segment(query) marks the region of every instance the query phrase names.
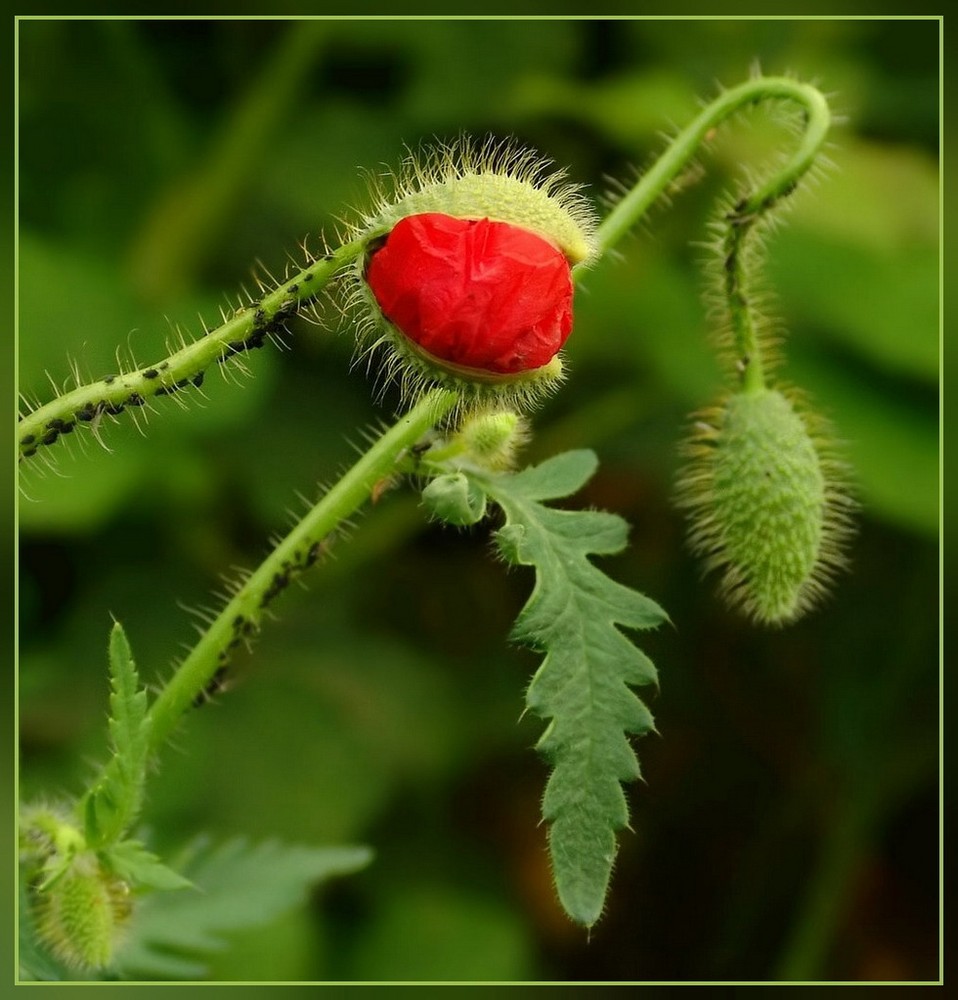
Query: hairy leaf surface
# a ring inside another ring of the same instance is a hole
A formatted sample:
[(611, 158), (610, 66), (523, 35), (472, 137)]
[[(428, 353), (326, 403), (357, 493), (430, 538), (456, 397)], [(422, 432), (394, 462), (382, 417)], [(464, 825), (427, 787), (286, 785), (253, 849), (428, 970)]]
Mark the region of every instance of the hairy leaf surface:
[(657, 683), (653, 663), (625, 637), (620, 628), (649, 629), (668, 618), (654, 601), (612, 580), (590, 562), (589, 556), (618, 553), (625, 547), (628, 527), (620, 517), (601, 511), (556, 510), (541, 502), (565, 497), (581, 488), (594, 473), (598, 461), (591, 451), (568, 452), (514, 475), (503, 475), (483, 481), (489, 494), (504, 511), (507, 523), (495, 534), (500, 552), (509, 563), (535, 567), (536, 587), (515, 624), (514, 638), (546, 654), (525, 695), (528, 707), (549, 723), (537, 747), (554, 766), (543, 799), (543, 817), (551, 824), (549, 838), (555, 880), (560, 900), (572, 919), (591, 927), (601, 914), (616, 850), (615, 832), (628, 824), (628, 809), (620, 782), (639, 778), (639, 765), (627, 734), (642, 734), (653, 728), (652, 716), (630, 687)]

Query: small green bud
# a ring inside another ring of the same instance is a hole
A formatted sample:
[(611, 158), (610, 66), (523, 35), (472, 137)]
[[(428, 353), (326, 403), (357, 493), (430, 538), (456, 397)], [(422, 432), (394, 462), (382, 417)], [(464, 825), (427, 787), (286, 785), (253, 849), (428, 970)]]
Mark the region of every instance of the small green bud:
[(799, 413), (792, 400), (776, 390), (764, 388), (732, 395), (696, 422), (693, 438), (687, 450), (692, 460), (679, 485), (679, 505), (689, 510), (691, 520), (690, 541), (694, 550), (706, 556), (707, 568), (723, 572), (722, 587), (731, 605), (741, 607), (759, 622), (782, 624), (800, 617), (819, 596), (832, 572), (842, 564), (841, 545), (847, 532), (846, 512), (850, 505), (835, 474), (838, 467), (823, 439), (810, 431), (810, 418)]
[(466, 454), (480, 466), (497, 471), (509, 469), (514, 463), (516, 451), (527, 441), (527, 425), (519, 415), (511, 411), (493, 411), (477, 414), (467, 418), (460, 427), (457, 436), (464, 447)]
[(441, 475), (432, 480), (423, 491), (422, 496), (424, 502), (434, 516), (447, 523), (457, 526), (467, 526), (477, 523), (485, 515), (486, 505), (486, 495), (462, 473), (458, 472)]
[(93, 852), (85, 851), (74, 857), (63, 873), (46, 887), (37, 891), (37, 926), (40, 937), (56, 957), (73, 969), (100, 969), (109, 964), (120, 932), (130, 913), (129, 890), (125, 883), (106, 870)]

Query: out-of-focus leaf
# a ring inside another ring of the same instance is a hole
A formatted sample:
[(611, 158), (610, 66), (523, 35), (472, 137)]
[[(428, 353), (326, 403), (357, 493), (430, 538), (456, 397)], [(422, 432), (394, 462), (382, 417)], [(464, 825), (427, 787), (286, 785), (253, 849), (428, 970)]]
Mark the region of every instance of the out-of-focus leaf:
[[(699, 286), (670, 256), (644, 243), (630, 247), (626, 261), (607, 261), (583, 279), (583, 289), (577, 300), (577, 329), (567, 349), (574, 365), (578, 356), (587, 364), (593, 360), (607, 361), (620, 371), (626, 362), (638, 369), (652, 367), (655, 377), (687, 406), (696, 406), (713, 397), (720, 380), (720, 369), (710, 345), (711, 334)], [(579, 373), (573, 367), (573, 379)]]
[(770, 270), (780, 302), (780, 313), (791, 323), (801, 324), (873, 361), (890, 373), (911, 376), (936, 385), (939, 363), (938, 253), (935, 247), (924, 247), (889, 255), (864, 249), (861, 245), (839, 245), (805, 231), (783, 238), (773, 252)]
[[(54, 394), (47, 376), (60, 386), (71, 373), (70, 364), (77, 363), (84, 382), (116, 372), (116, 354), (132, 346), (143, 362), (144, 335), (135, 330), (144, 318), (124, 286), (116, 267), (83, 251), (24, 229), (19, 233), (18, 373), (21, 390), (44, 401)], [(162, 337), (152, 344), (162, 350)]]
[[(683, 121), (695, 112), (694, 98), (690, 98), (687, 78), (674, 70), (656, 67), (632, 74), (623, 74), (587, 85), (565, 78), (530, 74), (517, 80), (514, 100), (517, 113), (521, 116), (557, 115), (568, 118), (580, 119), (601, 130), (606, 136), (627, 146), (646, 144), (672, 122)], [(656, 138), (656, 149), (660, 143)]]
[(853, 481), (857, 482), (866, 512), (879, 515), (910, 529), (929, 535), (937, 532), (939, 507), (939, 431), (936, 413), (915, 407), (905, 398), (898, 399), (884, 387), (878, 389), (854, 374), (811, 355), (801, 354), (788, 367), (788, 378), (808, 390), (816, 406), (828, 415), (844, 445), (844, 452), (851, 464)]
[(230, 947), (225, 951), (211, 953), (208, 957), (207, 978), (212, 982), (226, 981), (251, 982), (303, 982), (323, 977), (327, 959), (322, 935), (317, 932), (315, 910), (308, 907), (297, 907), (274, 919), (267, 925), (234, 932), (230, 935)]
[(198, 890), (158, 894), (145, 898), (137, 909), (127, 939), (117, 957), (116, 965), (127, 978), (153, 978), (200, 977), (206, 972), (204, 955), (227, 948), (229, 932), (262, 925), (303, 901), (309, 885), (362, 869), (372, 858), (368, 849), (360, 847), (318, 848), (268, 842), (253, 846), (239, 838), (214, 848), (200, 849), (183, 871)]
[(841, 243), (857, 243), (880, 255), (918, 247), (937, 247), (939, 228), (939, 182), (937, 165), (927, 154), (918, 150), (867, 141), (849, 136), (838, 128), (828, 155), (835, 165), (823, 173), (820, 182), (801, 195), (795, 212), (788, 222), (798, 228), (807, 229)]
[(497, 900), (461, 887), (416, 883), (397, 886), (383, 895), (378, 909), (350, 958), (349, 973), (357, 979), (379, 981), (469, 982), (518, 981), (528, 978), (531, 960), (525, 929), (514, 912)]
[(822, 183), (803, 193), (783, 232), (772, 240), (767, 270), (787, 326), (813, 327), (818, 335), (832, 339), (887, 370), (936, 384), (939, 364), (938, 179), (934, 162), (915, 152), (837, 138), (836, 167), (825, 174)]
[[(196, 767), (197, 808), (205, 809), (206, 821), (225, 829), (241, 828), (253, 835), (279, 834), (294, 840), (317, 835), (333, 841), (358, 838), (406, 783), (419, 787), (457, 766), (467, 733), (453, 681), (435, 662), (396, 639), (390, 641), (358, 633), (347, 639), (330, 627), (298, 627), (287, 604), (283, 629), (265, 634), (256, 652), (255, 676), (242, 677), (233, 688), (193, 718), (179, 740)], [(173, 774), (160, 773), (152, 784), (153, 817), (168, 807), (182, 809), (183, 791)], [(327, 619), (322, 609), (303, 611), (305, 621)]]

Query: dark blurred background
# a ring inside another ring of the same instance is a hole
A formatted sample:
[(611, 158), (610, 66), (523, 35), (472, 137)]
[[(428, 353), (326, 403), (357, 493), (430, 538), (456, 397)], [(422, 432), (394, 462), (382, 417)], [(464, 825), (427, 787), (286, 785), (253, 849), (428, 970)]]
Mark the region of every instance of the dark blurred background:
[[(26, 395), (46, 401), (76, 363), (85, 380), (115, 370), (115, 350), (144, 364), (162, 357), (173, 326), (196, 333), (249, 278), (254, 260), (276, 275), (365, 200), (359, 168), (381, 169), (424, 141), (467, 133), (513, 135), (551, 157), (598, 200), (613, 178), (629, 182), (719, 84), (740, 83), (753, 65), (817, 82), (842, 116), (830, 155), (836, 167), (798, 197), (785, 227), (770, 241), (768, 275), (789, 332), (782, 378), (806, 389), (846, 443), (863, 509), (850, 567), (824, 607), (789, 629), (759, 630), (727, 612), (683, 545), (684, 526), (670, 502), (686, 416), (720, 389), (701, 296), (700, 243), (718, 195), (788, 139), (761, 109), (722, 133), (696, 179), (582, 282), (567, 387), (536, 416), (530, 461), (570, 447), (594, 447), (602, 468), (579, 500), (623, 514), (634, 526), (628, 553), (603, 565), (668, 609), (675, 626), (641, 639), (660, 669), (661, 693), (651, 701), (660, 734), (638, 744), (646, 783), (628, 788), (634, 832), (623, 834), (607, 913), (590, 937), (568, 923), (554, 900), (538, 807), (547, 769), (531, 749), (543, 725), (521, 714), (524, 687), (537, 661), (505, 638), (532, 582), (528, 572), (506, 572), (491, 555), (487, 527), (458, 533), (427, 525), (411, 491), (386, 496), (326, 563), (276, 605), (280, 620), (236, 666), (231, 691), (187, 720), (151, 785), (146, 817), (156, 848), (172, 852), (197, 831), (314, 843), (370, 843), (376, 863), (217, 957), (213, 979), (496, 980), (937, 979), (939, 938), (938, 22), (905, 20), (149, 21), (22, 21), (19, 26), (19, 383)], [(327, 330), (294, 322), (287, 352), (257, 351), (241, 389), (213, 374), (187, 411), (161, 400), (141, 435), (130, 421), (105, 431), (111, 454), (78, 434), (56, 445), (56, 470), (24, 477), (20, 509), (20, 738), (24, 798), (78, 791), (105, 750), (106, 641), (112, 615), (124, 623), (143, 674), (158, 683), (195, 635), (187, 608), (205, 604), (230, 566), (256, 566), (298, 502), (352, 461), (362, 428), (392, 415), (396, 400), (373, 403), (365, 371), (350, 368), (352, 338), (332, 309)]]

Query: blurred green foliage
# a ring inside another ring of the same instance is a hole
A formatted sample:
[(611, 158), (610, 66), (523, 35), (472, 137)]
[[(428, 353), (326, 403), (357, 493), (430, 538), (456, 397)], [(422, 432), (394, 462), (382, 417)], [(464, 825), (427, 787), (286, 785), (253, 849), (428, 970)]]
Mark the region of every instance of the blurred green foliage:
[[(160, 850), (175, 852), (197, 832), (373, 846), (375, 863), (216, 959), (218, 979), (587, 979), (936, 978), (938, 967), (938, 22), (841, 20), (20, 21), (19, 26), (19, 383), (27, 398), (45, 400), (75, 364), (85, 379), (116, 369), (115, 350), (144, 364), (163, 356), (174, 324), (196, 333), (260, 263), (275, 275), (364, 200), (360, 167), (377, 171), (436, 135), (511, 133), (553, 158), (598, 199), (611, 177), (625, 182), (664, 146), (660, 133), (687, 121), (717, 81), (739, 83), (752, 65), (817, 81), (846, 119), (834, 133), (833, 168), (799, 198), (769, 245), (768, 277), (788, 332), (782, 377), (803, 387), (831, 418), (855, 468), (864, 513), (851, 564), (828, 605), (788, 631), (761, 632), (726, 614), (686, 553), (670, 498), (684, 419), (719, 389), (701, 297), (700, 243), (718, 194), (787, 139), (761, 109), (716, 137), (701, 174), (583, 282), (567, 388), (538, 415), (530, 460), (579, 445), (597, 449), (603, 464), (585, 499), (634, 523), (629, 553), (605, 562), (610, 572), (661, 602), (677, 626), (651, 637), (663, 689), (653, 706), (661, 735), (638, 746), (647, 785), (629, 789), (635, 835), (624, 838), (607, 915), (587, 942), (557, 911), (537, 813), (546, 770), (530, 750), (539, 726), (518, 716), (533, 658), (505, 643), (532, 577), (495, 564), (482, 527), (457, 534), (429, 526), (409, 492), (383, 497), (329, 562), (277, 608), (281, 621), (238, 666), (229, 691), (187, 721), (149, 788), (145, 819)], [(56, 471), (25, 477), (20, 511), (20, 728), (23, 796), (77, 792), (102, 754), (108, 689), (103, 652), (112, 614), (124, 624), (145, 679), (160, 682), (194, 633), (186, 607), (203, 605), (231, 565), (255, 566), (297, 502), (348, 463), (362, 427), (391, 415), (395, 399), (374, 403), (365, 371), (350, 368), (352, 340), (330, 308), (328, 330), (296, 322), (285, 353), (258, 351), (242, 389), (211, 377), (185, 413), (170, 399), (139, 433), (130, 422), (105, 430), (110, 454), (78, 435), (57, 444)]]

